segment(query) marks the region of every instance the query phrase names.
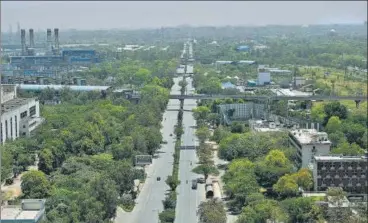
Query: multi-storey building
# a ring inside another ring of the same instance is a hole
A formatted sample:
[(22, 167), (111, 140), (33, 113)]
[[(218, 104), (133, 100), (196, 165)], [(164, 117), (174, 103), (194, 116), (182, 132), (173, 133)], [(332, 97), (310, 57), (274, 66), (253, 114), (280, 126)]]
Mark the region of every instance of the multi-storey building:
[(0, 143), (3, 143), (7, 140), (13, 140), (21, 136), (30, 136), (30, 134), (38, 125), (42, 123), (42, 119), (40, 116), (39, 101), (35, 98), (17, 98), (16, 85), (1, 85), (0, 97), (1, 107), (1, 111), (0, 138)]
[(331, 143), (328, 139), (327, 133), (323, 132), (319, 132), (315, 129), (298, 129), (296, 130), (291, 130), (289, 133), (289, 141), (291, 145), (295, 147), (297, 151), (296, 155), (297, 155), (296, 163), (297, 167), (304, 168), (308, 168), (312, 161), (313, 156), (320, 155), (329, 155)]
[(324, 191), (328, 189), (328, 187), (341, 187), (345, 191), (349, 193), (360, 194), (366, 194), (368, 191), (367, 177), (368, 167), (367, 163), (368, 157), (367, 155), (363, 156), (346, 156), (336, 155), (334, 156), (330, 155), (328, 156), (315, 156), (313, 160), (313, 168), (314, 186), (314, 190), (319, 191)]

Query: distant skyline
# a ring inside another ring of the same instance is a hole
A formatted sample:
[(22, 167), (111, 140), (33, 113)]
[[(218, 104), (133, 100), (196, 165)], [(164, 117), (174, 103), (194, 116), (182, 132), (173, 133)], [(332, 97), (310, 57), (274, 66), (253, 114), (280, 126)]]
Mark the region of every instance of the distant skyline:
[(90, 30), (95, 29), (106, 29), (121, 28), (130, 29), (149, 28), (170, 27), (183, 25), (200, 26), (222, 26), (231, 25), (235, 26), (242, 25), (252, 26), (269, 25), (299, 25), (355, 23), (362, 24), (367, 20), (367, 1), (302, 1), (273, 2), (261, 1), (256, 2), (246, 1), (192, 1), (188, 2), (182, 1), (147, 2), (141, 1), (130, 2), (126, 1), (98, 1), (88, 2), (66, 1), (62, 2), (32, 1), (1, 1), (1, 26), (2, 32), (8, 32), (11, 26), (14, 33), (17, 29), (17, 21), (22, 28), (46, 29), (50, 28)]

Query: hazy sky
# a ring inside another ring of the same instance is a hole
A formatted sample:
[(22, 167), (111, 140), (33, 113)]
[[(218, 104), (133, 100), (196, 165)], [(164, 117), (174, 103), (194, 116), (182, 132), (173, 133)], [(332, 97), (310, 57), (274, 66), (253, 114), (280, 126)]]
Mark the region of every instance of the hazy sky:
[(215, 2), (206, 1), (202, 2), (196, 1), (187, 2), (181, 1), (150, 2), (138, 1), (132, 2), (116, 1), (112, 2), (102, 1), (86, 2), (66, 1), (62, 2), (32, 1), (1, 1), (1, 26), (3, 32), (8, 30), (11, 24), (13, 32), (17, 29), (18, 20), (22, 28), (28, 28), (41, 29), (58, 27), (62, 29), (72, 28), (81, 29), (138, 28), (186, 25), (240, 25), (293, 24), (362, 23), (367, 19), (367, 1), (319, 1), (299, 2), (295, 1), (281, 2), (268, 2), (264, 1), (252, 2), (246, 1), (242, 2), (238, 1), (231, 2), (227, 1)]

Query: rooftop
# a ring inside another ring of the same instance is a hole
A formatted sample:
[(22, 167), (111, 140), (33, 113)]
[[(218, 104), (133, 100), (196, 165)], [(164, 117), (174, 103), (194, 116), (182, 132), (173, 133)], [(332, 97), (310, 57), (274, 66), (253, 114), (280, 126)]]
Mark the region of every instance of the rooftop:
[(333, 155), (327, 155), (323, 156), (314, 156), (314, 159), (318, 161), (360, 161), (358, 160), (366, 161), (367, 163), (368, 157), (366, 156), (351, 156)]
[(324, 144), (330, 144), (332, 143), (328, 140), (328, 136), (327, 133), (323, 132), (319, 132), (315, 129), (299, 129), (295, 130), (291, 130), (290, 133), (291, 134), (292, 134), (295, 139), (299, 141), (299, 143), (304, 144), (317, 144), (315, 143)]
[(36, 220), (40, 218), (44, 213), (44, 206), (45, 200), (39, 199), (41, 200), (33, 199), (25, 199), (27, 200), (22, 200), (22, 205), (10, 205), (3, 207), (1, 207), (1, 220)]
[(24, 84), (19, 84), (18, 87), (22, 90), (39, 91), (44, 90), (48, 88), (54, 89), (56, 90), (60, 90), (64, 88), (68, 88), (73, 91), (99, 91), (106, 90), (110, 88), (110, 86), (87, 86), (69, 85), (42, 85)]
[(5, 102), (2, 104), (1, 105), (1, 114), (11, 111), (19, 107), (29, 103), (31, 101), (36, 99), (34, 98), (16, 98)]

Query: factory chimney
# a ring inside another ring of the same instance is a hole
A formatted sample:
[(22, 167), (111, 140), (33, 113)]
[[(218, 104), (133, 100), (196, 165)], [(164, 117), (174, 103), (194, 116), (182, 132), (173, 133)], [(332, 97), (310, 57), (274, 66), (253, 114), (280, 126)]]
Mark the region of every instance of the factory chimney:
[(25, 29), (21, 29), (20, 32), (21, 30), (21, 45), (22, 55), (25, 55), (26, 53), (26, 39), (25, 35), (26, 35)]
[(51, 36), (52, 34), (51, 29), (47, 29), (47, 49), (50, 53), (52, 50), (52, 43)]
[(54, 30), (54, 37), (55, 41), (54, 39), (55, 43), (53, 44), (55, 44), (55, 48), (57, 55), (59, 52), (59, 30), (60, 29), (56, 28)]
[(34, 30), (33, 29), (29, 29), (29, 33), (30, 43), (30, 48), (34, 48)]

